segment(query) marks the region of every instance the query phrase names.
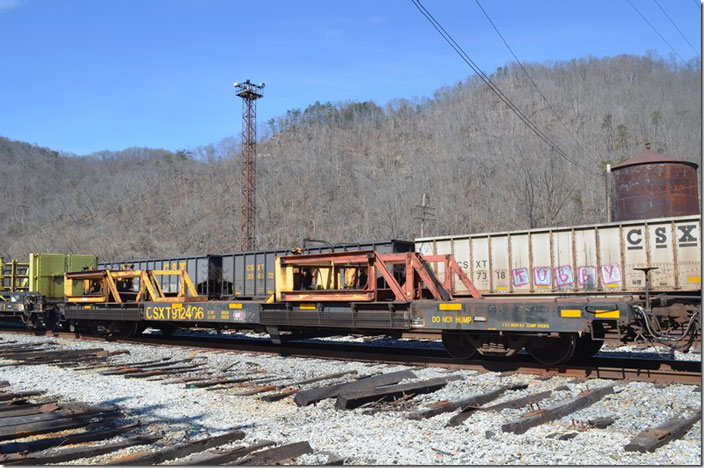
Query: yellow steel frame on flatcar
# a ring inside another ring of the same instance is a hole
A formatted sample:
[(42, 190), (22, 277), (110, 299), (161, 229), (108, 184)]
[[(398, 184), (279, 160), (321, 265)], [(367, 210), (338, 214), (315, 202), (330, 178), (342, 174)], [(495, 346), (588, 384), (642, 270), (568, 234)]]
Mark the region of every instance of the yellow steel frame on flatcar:
[[(117, 281), (128, 279), (139, 279), (139, 289), (133, 301), (137, 302), (148, 301), (170, 302), (193, 301), (206, 301), (207, 297), (199, 296), (186, 270), (125, 270), (113, 271), (109, 270), (71, 273), (65, 273), (64, 291), (67, 302), (98, 303), (112, 302), (117, 303), (124, 303), (123, 294), (118, 290)], [(158, 276), (178, 276), (180, 280), (177, 296), (168, 296), (163, 292)], [(73, 280), (78, 281), (84, 281), (84, 291), (88, 288), (91, 281), (99, 281), (102, 287), (99, 294), (86, 294), (77, 296), (73, 294)]]

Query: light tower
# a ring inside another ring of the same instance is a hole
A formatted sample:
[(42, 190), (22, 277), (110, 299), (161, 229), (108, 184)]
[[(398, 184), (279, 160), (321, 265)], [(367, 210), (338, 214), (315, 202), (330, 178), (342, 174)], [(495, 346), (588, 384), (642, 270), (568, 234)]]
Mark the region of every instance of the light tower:
[(243, 83), (235, 82), (234, 86), (237, 91), (237, 96), (242, 98), (242, 124), (241, 147), (241, 200), (240, 223), (241, 228), (240, 245), (241, 250), (246, 251), (256, 249), (255, 234), (256, 206), (256, 100), (263, 97), (261, 90), (265, 87), (265, 83), (255, 84), (248, 79)]

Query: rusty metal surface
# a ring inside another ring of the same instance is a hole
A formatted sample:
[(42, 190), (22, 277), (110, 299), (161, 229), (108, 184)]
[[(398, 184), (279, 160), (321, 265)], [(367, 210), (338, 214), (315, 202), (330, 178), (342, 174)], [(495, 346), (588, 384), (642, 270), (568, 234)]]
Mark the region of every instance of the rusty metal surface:
[(636, 165), (660, 163), (678, 163), (689, 164), (695, 168), (698, 167), (696, 163), (684, 160), (682, 160), (670, 155), (653, 151), (648, 149), (648, 150), (621, 163), (612, 167), (612, 170), (617, 169), (621, 169), (627, 167)]
[[(424, 256), (417, 252), (392, 253), (382, 254), (375, 251), (353, 251), (283, 257), (277, 258), (277, 271), (276, 300), (280, 302), (304, 301), (317, 302), (342, 301), (351, 302), (391, 300), (402, 303), (420, 299), (430, 299), (447, 301), (453, 299), (455, 279), (475, 298), (480, 299), (481, 295), (451, 255), (436, 255)], [(431, 264), (441, 264), (443, 275), (439, 275), (431, 268)], [(391, 294), (384, 290), (387, 286)]]
[(619, 221), (693, 215), (699, 213), (697, 167), (695, 163), (676, 159), (671, 156), (648, 151), (612, 168), (611, 200), (612, 220)]

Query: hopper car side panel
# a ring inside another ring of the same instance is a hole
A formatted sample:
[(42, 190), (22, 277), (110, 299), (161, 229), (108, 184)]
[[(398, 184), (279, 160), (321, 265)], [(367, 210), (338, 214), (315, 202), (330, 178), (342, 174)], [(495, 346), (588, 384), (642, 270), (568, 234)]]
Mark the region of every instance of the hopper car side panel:
[[(633, 221), (585, 226), (557, 228), (544, 228), (525, 231), (421, 238), (416, 240), (416, 250), (424, 255), (453, 254), (459, 264), (483, 295), (576, 294), (642, 292), (645, 288), (645, 275), (635, 268), (656, 267), (651, 273), (651, 291), (693, 293), (701, 290), (701, 215), (691, 216)], [(459, 294), (468, 293), (461, 284), (455, 283)]]

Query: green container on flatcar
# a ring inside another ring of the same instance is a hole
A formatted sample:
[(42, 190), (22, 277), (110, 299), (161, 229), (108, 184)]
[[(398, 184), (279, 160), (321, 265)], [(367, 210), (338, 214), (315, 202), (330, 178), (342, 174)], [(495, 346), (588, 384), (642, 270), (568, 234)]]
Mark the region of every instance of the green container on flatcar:
[[(35, 253), (30, 255), (29, 268), (29, 291), (38, 293), (49, 299), (61, 299), (64, 295), (63, 285), (65, 272), (74, 272), (83, 270), (86, 267), (97, 268), (97, 256), (92, 255)], [(83, 286), (80, 284), (74, 284), (74, 294), (79, 294), (83, 291), (79, 289)]]

